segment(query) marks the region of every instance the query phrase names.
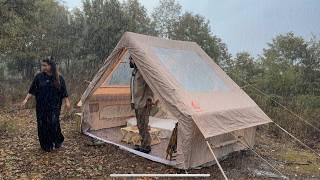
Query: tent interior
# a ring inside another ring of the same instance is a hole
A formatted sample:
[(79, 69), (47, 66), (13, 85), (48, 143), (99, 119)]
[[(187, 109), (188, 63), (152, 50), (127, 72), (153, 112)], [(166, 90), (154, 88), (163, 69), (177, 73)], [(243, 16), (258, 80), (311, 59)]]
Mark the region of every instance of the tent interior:
[[(91, 123), (91, 128), (85, 133), (88, 135), (107, 142), (117, 145), (130, 151), (130, 149), (134, 149), (134, 145), (122, 141), (124, 135), (120, 128), (129, 127), (135, 127), (137, 122), (136, 121), (134, 110), (131, 109), (130, 98), (130, 83), (132, 70), (129, 65), (129, 54), (125, 49), (115, 66), (113, 68), (111, 72), (100, 86), (93, 93), (88, 100)], [(162, 163), (174, 165), (175, 164), (174, 160), (166, 160), (166, 151), (168, 143), (175, 125), (178, 121), (166, 111), (162, 110), (163, 108), (160, 103), (157, 109), (151, 113), (149, 120), (149, 127), (159, 129), (160, 131), (159, 137), (160, 143), (152, 145), (152, 150), (149, 155), (141, 153), (141, 155), (153, 160), (162, 162)]]

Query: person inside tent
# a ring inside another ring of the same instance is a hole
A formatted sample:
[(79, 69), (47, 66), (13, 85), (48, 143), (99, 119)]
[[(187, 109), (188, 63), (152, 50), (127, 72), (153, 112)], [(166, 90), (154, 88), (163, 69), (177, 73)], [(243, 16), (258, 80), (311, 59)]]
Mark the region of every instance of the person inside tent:
[(141, 137), (141, 145), (136, 147), (135, 150), (146, 153), (150, 153), (151, 149), (151, 137), (149, 131), (149, 119), (150, 113), (152, 106), (159, 104), (158, 103), (158, 99), (154, 104), (154, 97), (153, 93), (148, 85), (143, 78), (135, 63), (134, 64), (133, 60), (131, 56), (129, 57), (130, 63), (130, 68), (133, 68), (131, 80), (130, 91), (131, 89), (131, 108), (135, 110), (135, 112), (139, 133)]
[(40, 143), (41, 148), (45, 151), (49, 152), (55, 148), (60, 148), (64, 140), (64, 136), (62, 135), (60, 126), (59, 117), (63, 98), (65, 101), (67, 109), (70, 109), (70, 103), (64, 79), (58, 72), (56, 65), (52, 58), (47, 58), (41, 61), (41, 72), (36, 75), (31, 85), (28, 93), (21, 105), (25, 107), (25, 105), (32, 95), (36, 97), (36, 111), (37, 121), (38, 135)]

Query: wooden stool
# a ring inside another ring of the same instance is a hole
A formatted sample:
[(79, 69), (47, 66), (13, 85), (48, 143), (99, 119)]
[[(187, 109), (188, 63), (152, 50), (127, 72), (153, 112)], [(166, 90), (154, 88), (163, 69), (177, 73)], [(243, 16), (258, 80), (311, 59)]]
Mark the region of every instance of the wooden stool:
[[(121, 141), (125, 142), (129, 144), (137, 145), (141, 145), (141, 138), (139, 134), (139, 130), (138, 130), (137, 126), (128, 126), (130, 127), (121, 128), (121, 132), (123, 136)], [(156, 128), (150, 128), (149, 132), (151, 137), (151, 145), (160, 144), (160, 130)]]

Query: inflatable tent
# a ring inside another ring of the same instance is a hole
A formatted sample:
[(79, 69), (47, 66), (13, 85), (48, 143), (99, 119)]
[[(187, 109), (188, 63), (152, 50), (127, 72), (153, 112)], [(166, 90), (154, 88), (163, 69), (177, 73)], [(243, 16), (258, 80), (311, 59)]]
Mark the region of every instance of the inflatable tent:
[[(104, 63), (91, 82), (78, 103), (82, 110), (82, 119), (81, 124), (82, 132), (92, 137), (117, 146), (123, 149), (152, 160), (184, 169), (194, 168), (199, 166), (213, 164), (215, 161), (208, 147), (206, 141), (210, 143), (217, 158), (222, 158), (232, 152), (247, 148), (236, 140), (235, 135), (242, 138), (250, 147), (254, 145), (255, 130), (257, 126), (271, 122), (269, 118), (257, 105), (195, 42), (179, 41), (165, 39), (128, 32), (126, 32), (121, 38), (117, 45), (110, 55), (105, 59)], [(159, 101), (159, 111), (150, 120), (150, 126), (160, 129), (163, 133), (159, 144), (153, 145), (151, 153), (147, 154), (133, 150), (134, 146), (121, 141), (122, 137), (121, 128), (128, 126), (134, 126), (134, 112), (130, 107), (130, 81), (132, 69), (129, 68), (129, 56), (131, 56), (145, 80)], [(174, 160), (166, 160), (166, 150), (171, 132), (176, 122), (178, 123), (177, 152)]]

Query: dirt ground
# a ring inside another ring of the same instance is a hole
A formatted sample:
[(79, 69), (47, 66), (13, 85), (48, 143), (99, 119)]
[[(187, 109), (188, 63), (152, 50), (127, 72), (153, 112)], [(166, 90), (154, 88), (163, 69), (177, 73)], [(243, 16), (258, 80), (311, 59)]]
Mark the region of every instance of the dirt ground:
[[(0, 179), (109, 179), (111, 173), (208, 173), (211, 175), (210, 179), (223, 179), (219, 170), (216, 165), (210, 167), (185, 171), (150, 161), (120, 149), (112, 145), (106, 144), (92, 144), (93, 140), (79, 132), (77, 126), (79, 118), (72, 116), (61, 120), (62, 127), (65, 138), (65, 142), (62, 148), (49, 153), (45, 153), (40, 149), (37, 138), (36, 123), (34, 109), (28, 110), (7, 111), (5, 110), (0, 110)], [(257, 134), (255, 150), (286, 176), (292, 179), (320, 179), (320, 158), (312, 153), (301, 148), (295, 145), (289, 140), (284, 142), (258, 130)], [(229, 179), (281, 179), (279, 175), (266, 164), (250, 151), (235, 152), (220, 163), (225, 171)], [(319, 153), (320, 148), (318, 144), (315, 148)]]

